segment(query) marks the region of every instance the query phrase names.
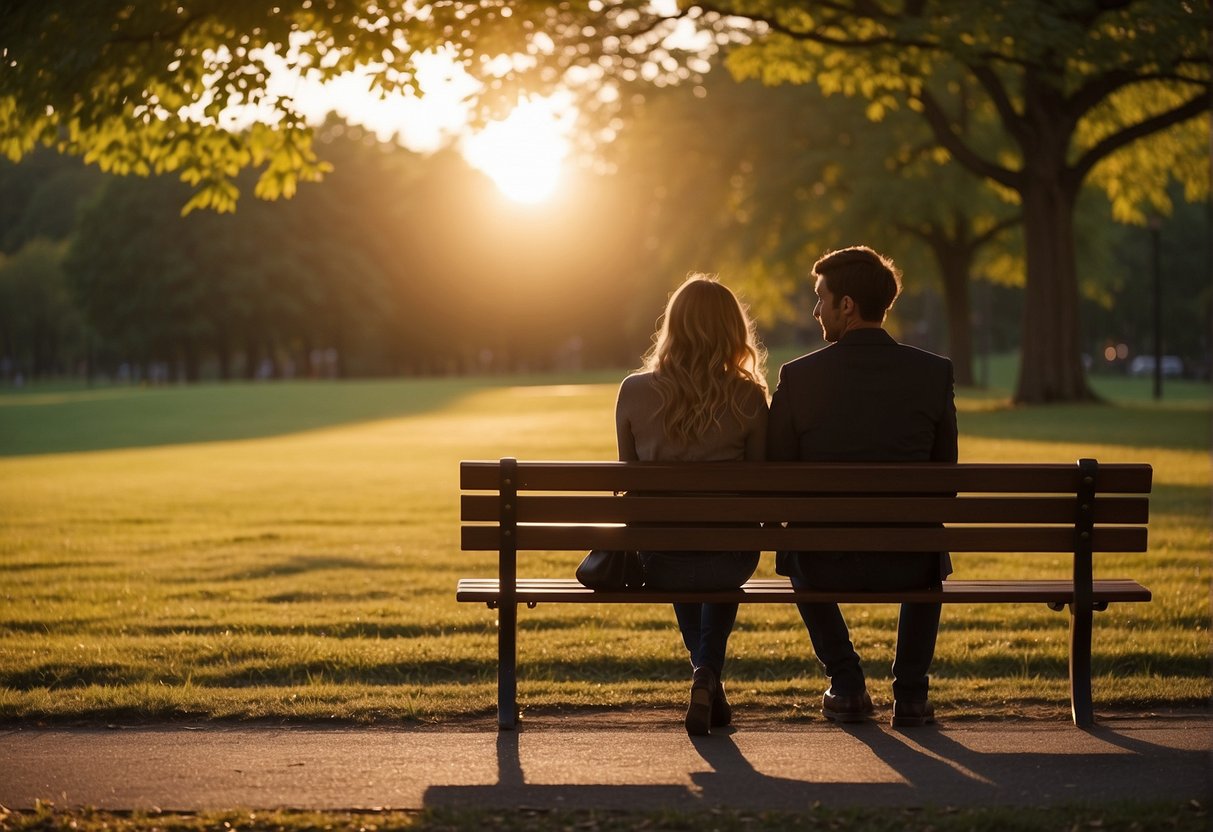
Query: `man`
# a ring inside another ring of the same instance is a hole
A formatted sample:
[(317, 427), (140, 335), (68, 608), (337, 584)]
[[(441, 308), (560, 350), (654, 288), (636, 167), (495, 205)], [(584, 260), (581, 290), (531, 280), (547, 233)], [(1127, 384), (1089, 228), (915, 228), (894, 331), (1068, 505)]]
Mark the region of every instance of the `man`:
[[(782, 366), (771, 406), (768, 429), (768, 460), (775, 461), (852, 462), (957, 461), (957, 432), (951, 360), (896, 342), (881, 326), (900, 289), (900, 274), (891, 260), (861, 245), (829, 253), (813, 266), (817, 300), (814, 312), (828, 346)], [(800, 589), (886, 591), (938, 586), (951, 570), (948, 553), (855, 553), (779, 552), (776, 569)], [(875, 714), (858, 656), (837, 603), (798, 604), (816, 653), (830, 679), (821, 710), (826, 718), (842, 722), (863, 721)], [(916, 726), (935, 721), (933, 707), (928, 701), (928, 673), (936, 642), (941, 606), (935, 602), (901, 605), (893, 673), (894, 727)]]

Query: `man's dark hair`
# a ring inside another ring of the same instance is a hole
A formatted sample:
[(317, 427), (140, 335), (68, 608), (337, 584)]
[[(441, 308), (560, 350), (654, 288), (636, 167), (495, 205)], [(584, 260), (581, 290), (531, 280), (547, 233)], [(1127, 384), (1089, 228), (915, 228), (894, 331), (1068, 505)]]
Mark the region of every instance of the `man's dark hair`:
[(881, 322), (901, 291), (901, 274), (891, 259), (885, 257), (866, 246), (855, 246), (831, 252), (825, 255), (814, 264), (812, 271), (813, 275), (824, 278), (827, 287), (833, 296), (836, 307), (844, 296), (851, 296), (863, 321)]

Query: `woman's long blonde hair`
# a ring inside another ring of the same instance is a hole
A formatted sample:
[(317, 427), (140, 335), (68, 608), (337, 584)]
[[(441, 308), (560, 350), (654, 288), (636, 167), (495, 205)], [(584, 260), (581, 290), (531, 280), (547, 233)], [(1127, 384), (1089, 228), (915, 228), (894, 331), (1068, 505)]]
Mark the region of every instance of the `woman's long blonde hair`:
[(765, 368), (766, 354), (757, 337), (754, 325), (745, 308), (731, 290), (710, 275), (693, 274), (671, 295), (653, 344), (644, 357), (644, 369), (652, 372), (655, 386), (662, 400), (661, 409), (666, 436), (676, 441), (690, 442), (703, 435), (709, 428), (719, 425), (726, 411), (743, 421), (755, 414), (743, 412), (742, 397), (746, 384), (754, 384), (766, 395)]

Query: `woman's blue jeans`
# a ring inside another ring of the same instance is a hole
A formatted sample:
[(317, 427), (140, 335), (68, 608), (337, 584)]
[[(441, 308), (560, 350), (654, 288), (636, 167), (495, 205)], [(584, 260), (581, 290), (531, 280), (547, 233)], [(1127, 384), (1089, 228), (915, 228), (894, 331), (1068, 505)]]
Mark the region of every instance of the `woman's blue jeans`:
[[(644, 567), (646, 587), (661, 590), (718, 591), (737, 589), (754, 573), (759, 561), (759, 552), (640, 552), (640, 558)], [(679, 628), (693, 667), (711, 667), (720, 678), (724, 667), (727, 645), (738, 611), (737, 603), (704, 603), (680, 602), (673, 605)]]

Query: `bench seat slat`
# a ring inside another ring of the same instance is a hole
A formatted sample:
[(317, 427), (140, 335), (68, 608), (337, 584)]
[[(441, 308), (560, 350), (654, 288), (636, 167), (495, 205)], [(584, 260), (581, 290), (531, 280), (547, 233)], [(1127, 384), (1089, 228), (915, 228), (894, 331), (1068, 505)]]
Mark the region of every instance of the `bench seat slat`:
[[(875, 463), (702, 463), (538, 462), (522, 461), (517, 464), (517, 489), (565, 491), (704, 490), (705, 482), (724, 483), (730, 491), (769, 492), (804, 491), (810, 484), (815, 491), (838, 493), (869, 493), (892, 492), (914, 494), (967, 491), (998, 493), (1075, 493), (1081, 476), (1073, 464), (958, 464), (922, 463), (911, 466)], [(1106, 464), (1100, 466), (1095, 489), (1101, 493), (1149, 493), (1152, 481), (1152, 467), (1144, 464)], [(461, 463), (460, 487), (469, 490), (496, 490), (499, 485), (499, 461), (466, 461)]]
[[(586, 550), (591, 549), (669, 551), (788, 550), (811, 551), (928, 551), (971, 552), (1073, 552), (1075, 537), (1074, 527), (1038, 527), (864, 528), (858, 540), (854, 528), (784, 528), (569, 526), (519, 526), (515, 543), (517, 550), (546, 551)], [(1147, 532), (1144, 527), (1096, 528), (1092, 538), (1093, 552), (1145, 552), (1147, 547)], [(500, 545), (498, 526), (463, 526), (461, 532), (463, 551), (496, 551)]]
[[(1074, 496), (1030, 497), (920, 497), (891, 500), (880, 497), (784, 497), (698, 496), (693, 498), (674, 496), (550, 496), (520, 495), (516, 507), (518, 522), (580, 523), (677, 522), (740, 522), (777, 519), (786, 522), (883, 523), (905, 523), (910, 522), (1072, 524), (1075, 518)], [(1144, 524), (1148, 519), (1148, 497), (1101, 497), (1094, 501), (1093, 520), (1097, 523)], [(496, 495), (464, 494), (461, 498), (461, 515), (464, 522), (500, 521), (500, 500)]]
[[(986, 603), (1009, 602), (1069, 603), (1073, 598), (1073, 583), (1068, 580), (948, 580), (940, 591), (903, 591), (892, 593), (866, 592), (818, 592), (793, 589), (786, 578), (766, 579), (751, 579), (739, 591), (696, 593), (642, 589), (617, 592), (592, 591), (573, 579), (543, 578), (517, 580), (517, 600), (521, 603), (566, 602), (599, 603), (643, 603), (689, 601), (711, 601), (753, 603), (785, 603), (801, 601), (822, 601), (868, 603), (936, 602), (945, 603)], [(1135, 581), (1127, 579), (1096, 579), (1093, 599), (1097, 602), (1145, 602), (1151, 599), (1151, 591)], [(457, 590), (457, 600), (463, 602), (486, 602), (498, 600), (499, 592), (498, 579), (460, 579)]]

